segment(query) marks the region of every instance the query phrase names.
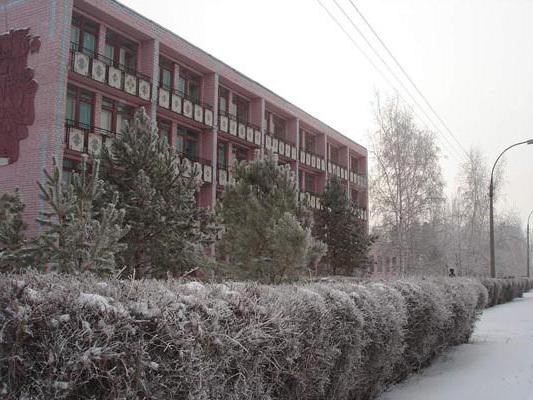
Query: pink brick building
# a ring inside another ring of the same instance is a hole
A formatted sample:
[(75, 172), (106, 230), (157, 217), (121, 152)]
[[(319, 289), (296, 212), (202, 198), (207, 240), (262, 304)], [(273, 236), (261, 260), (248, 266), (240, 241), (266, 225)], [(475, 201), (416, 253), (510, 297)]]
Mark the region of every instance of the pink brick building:
[[(19, 188), (26, 204), (28, 221), (34, 221), (42, 208), (35, 182), (43, 179), (43, 168), (50, 168), (54, 157), (62, 164), (65, 177), (75, 169), (83, 153), (96, 153), (104, 146), (108, 145), (124, 123), (131, 118), (136, 107), (144, 106), (158, 125), (161, 134), (167, 136), (170, 144), (184, 158), (201, 169), (203, 181), (199, 199), (201, 206), (211, 207), (226, 185), (232, 182), (231, 164), (236, 160), (248, 160), (262, 156), (267, 149), (279, 154), (279, 162), (292, 170), (298, 183), (301, 196), (307, 196), (312, 206), (321, 207), (317, 195), (323, 190), (328, 175), (335, 174), (341, 178), (353, 203), (354, 210), (363, 221), (367, 219), (367, 153), (366, 149), (274, 93), (171, 32), (113, 0), (7, 0), (0, 8), (0, 32), (29, 27), (31, 35), (39, 36), (41, 44), (39, 51), (28, 55), (27, 65), (34, 70), (34, 78), (39, 86), (35, 96), (35, 118), (25, 139), (20, 140), (17, 161), (0, 151), (0, 193)], [(3, 135), (0, 114), (0, 142), (9, 140)]]

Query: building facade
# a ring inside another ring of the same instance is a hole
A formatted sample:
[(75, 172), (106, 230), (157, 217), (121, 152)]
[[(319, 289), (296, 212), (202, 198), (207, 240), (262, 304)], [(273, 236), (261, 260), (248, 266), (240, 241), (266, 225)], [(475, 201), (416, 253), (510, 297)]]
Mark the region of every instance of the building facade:
[(44, 178), (43, 169), (50, 169), (54, 158), (62, 167), (65, 178), (77, 168), (83, 154), (97, 154), (103, 146), (108, 146), (127, 121), (132, 119), (135, 109), (142, 106), (157, 124), (160, 133), (188, 164), (201, 170), (203, 182), (199, 196), (200, 206), (211, 207), (233, 178), (231, 168), (235, 160), (249, 160), (264, 155), (266, 151), (277, 153), (279, 162), (294, 173), (301, 197), (306, 196), (312, 207), (320, 207), (319, 197), (330, 174), (339, 176), (346, 188), (356, 214), (362, 221), (367, 221), (367, 153), (366, 149), (274, 93), (171, 32), (113, 0), (7, 0), (0, 9), (0, 20), (6, 31), (0, 38), (0, 83), (4, 98), (0, 120), (0, 193), (19, 189), (26, 205), (27, 221), (34, 221), (42, 210), (36, 183)]

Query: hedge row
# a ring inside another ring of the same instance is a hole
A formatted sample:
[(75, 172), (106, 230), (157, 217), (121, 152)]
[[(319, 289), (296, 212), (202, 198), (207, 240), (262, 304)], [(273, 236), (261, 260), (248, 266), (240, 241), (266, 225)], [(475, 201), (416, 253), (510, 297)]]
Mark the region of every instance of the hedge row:
[(487, 303), (505, 299), (531, 286), (531, 282), (513, 281), (507, 290), (508, 281), (478, 281), (463, 279), (424, 279), (362, 284), (343, 282), (274, 286), (265, 286), (247, 283), (206, 284), (165, 281), (103, 281), (91, 276), (76, 277), (28, 273), (23, 275), (0, 275), (0, 397), (7, 399), (234, 399), (266, 400), (280, 399), (372, 399), (388, 386), (427, 364), (447, 347), (466, 342), (471, 335), (476, 319)]
[(521, 297), (523, 293), (533, 289), (533, 279), (521, 278), (512, 278), (510, 279), (485, 279), (480, 282), (484, 285), (488, 292), (488, 296), (487, 307), (491, 307), (495, 305), (505, 303), (510, 301), (517, 297)]

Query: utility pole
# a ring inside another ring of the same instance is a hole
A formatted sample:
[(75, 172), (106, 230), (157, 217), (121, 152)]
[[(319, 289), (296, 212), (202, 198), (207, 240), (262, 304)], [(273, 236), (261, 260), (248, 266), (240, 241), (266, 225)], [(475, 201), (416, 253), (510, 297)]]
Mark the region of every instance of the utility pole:
[(499, 160), (503, 155), (506, 151), (516, 146), (524, 144), (533, 144), (533, 139), (529, 139), (521, 142), (516, 143), (508, 147), (500, 153), (493, 165), (491, 172), (489, 191), (490, 205), (490, 269), (490, 274), (491, 278), (496, 278), (495, 255), (494, 230), (494, 214), (493, 205), (494, 187), (493, 176), (495, 168)]
[(529, 247), (529, 219), (531, 218), (531, 214), (533, 214), (533, 210), (532, 209), (527, 218), (526, 236), (527, 246), (526, 245), (527, 251), (527, 276), (528, 278), (531, 277), (531, 271), (529, 261), (531, 257), (530, 258), (531, 251)]

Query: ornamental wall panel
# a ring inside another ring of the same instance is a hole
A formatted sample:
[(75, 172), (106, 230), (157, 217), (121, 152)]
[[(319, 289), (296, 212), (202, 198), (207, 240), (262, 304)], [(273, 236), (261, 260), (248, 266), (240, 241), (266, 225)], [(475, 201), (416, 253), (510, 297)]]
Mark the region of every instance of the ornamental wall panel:
[(111, 66), (109, 66), (108, 69), (108, 85), (115, 88), (120, 89), (121, 89), (122, 85), (122, 71), (118, 69)]
[(203, 109), (201, 105), (195, 104), (194, 107), (194, 120), (201, 123), (203, 122)]
[(184, 99), (183, 102), (183, 115), (187, 117), (192, 119), (193, 117), (194, 110), (193, 109), (193, 104), (190, 100), (186, 99)]
[(181, 114), (182, 110), (182, 98), (179, 96), (175, 94), (172, 94), (171, 97), (171, 110), (176, 113)]
[(89, 133), (88, 138), (88, 153), (93, 156), (97, 156), (100, 155), (102, 147), (103, 140), (101, 135), (94, 133)]
[(219, 169), (218, 171), (219, 179), (218, 183), (222, 186), (226, 186), (228, 178), (227, 171), (223, 169)]
[(105, 82), (106, 74), (106, 65), (101, 61), (97, 59), (93, 59), (92, 62), (92, 66), (91, 75), (92, 79), (93, 79), (99, 82), (104, 83)]
[(170, 108), (170, 95), (169, 91), (162, 88), (159, 88), (158, 98), (158, 102), (159, 106), (160, 106), (167, 109)]
[(272, 152), (274, 153), (278, 153), (278, 139), (276, 138), (272, 138), (272, 143), (271, 141), (272, 148)]
[(84, 141), (85, 135), (84, 131), (81, 130), (76, 128), (70, 128), (69, 135), (69, 149), (74, 150), (72, 151), (83, 152), (84, 150)]
[(79, 52), (76, 52), (74, 58), (74, 72), (75, 72), (81, 75), (88, 76), (89, 72), (89, 65), (90, 61), (89, 56), (83, 53)]
[(279, 141), (278, 144), (278, 152), (280, 155), (284, 155), (285, 151), (285, 143), (281, 141)]
[(238, 137), (241, 139), (245, 140), (246, 138), (246, 127), (244, 124), (240, 123), (238, 123), (237, 126), (238, 126), (237, 131), (238, 129)]
[(270, 135), (265, 135), (265, 148), (270, 151), (272, 148), (272, 139)]
[(127, 73), (125, 73), (124, 78), (124, 91), (130, 94), (135, 96), (137, 93), (137, 79), (134, 75)]
[(235, 120), (231, 119), (230, 118), (229, 125), (229, 133), (232, 135), (236, 136), (237, 134), (237, 122)]
[(205, 109), (204, 112), (204, 124), (208, 126), (213, 126), (213, 111), (209, 109)]
[(212, 167), (209, 165), (204, 165), (203, 168), (203, 181), (211, 183), (212, 181)]
[(311, 157), (310, 153), (306, 153), (306, 157), (305, 164), (309, 166), (311, 165)]
[(220, 122), (220, 130), (224, 132), (228, 132), (229, 128), (229, 124), (228, 117), (226, 116), (221, 115), (219, 118)]
[(138, 85), (139, 87), (139, 97), (143, 99), (144, 100), (149, 101), (151, 97), (151, 83), (143, 79), (139, 79)]
[(253, 143), (254, 141), (254, 131), (252, 127), (246, 127), (246, 140)]
[(289, 144), (285, 144), (285, 156), (289, 158), (290, 158), (291, 154), (291, 146)]
[(313, 154), (311, 157), (311, 164), (310, 162), (311, 167), (316, 168), (316, 158)]
[(254, 142), (257, 146), (261, 146), (261, 131), (257, 130), (255, 130), (254, 133)]
[(300, 161), (301, 163), (305, 163), (306, 157), (306, 153), (304, 151), (300, 151)]

